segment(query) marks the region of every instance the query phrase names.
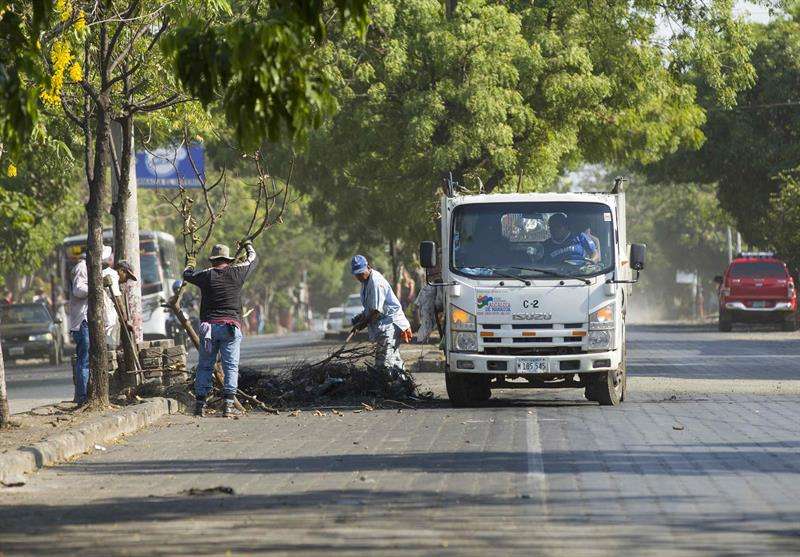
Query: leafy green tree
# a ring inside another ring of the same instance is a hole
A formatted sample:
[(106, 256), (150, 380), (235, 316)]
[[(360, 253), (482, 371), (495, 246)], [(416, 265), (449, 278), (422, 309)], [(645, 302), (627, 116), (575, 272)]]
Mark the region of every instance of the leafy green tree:
[[(737, 92), (752, 84), (753, 74), (748, 59), (750, 44), (748, 27), (731, 16), (731, 2), (722, 0), (702, 4), (682, 1), (586, 2), (521, 2), (410, 0), (401, 3), (375, 0), (370, 7), (371, 22), (364, 41), (345, 30), (321, 48), (336, 84), (342, 110), (311, 137), (300, 167), (300, 186), (313, 197), (312, 208), (317, 220), (354, 245), (393, 246), (408, 260), (419, 239), (431, 236), (437, 209), (434, 200), (448, 172), (468, 191), (534, 191), (549, 188), (564, 170), (580, 162), (652, 162), (681, 147), (699, 147), (706, 114), (699, 104), (695, 82), (700, 80), (721, 106), (733, 105)], [(664, 33), (660, 21), (670, 21), (672, 32)]]
[[(24, 148), (38, 121), (40, 113), (38, 99), (44, 79), (44, 75), (38, 62), (39, 49), (37, 44), (39, 33), (50, 24), (53, 13), (53, 0), (0, 0), (0, 52), (4, 53), (0, 61), (0, 160), (5, 150), (17, 156)], [(27, 83), (25, 79), (32, 80), (35, 84)]]
[[(714, 106), (710, 100), (706, 100), (708, 119), (702, 130), (707, 140), (699, 150), (683, 150), (646, 170), (655, 181), (717, 183), (721, 205), (731, 214), (747, 242), (765, 248), (775, 248), (795, 258), (793, 245), (776, 225), (775, 207), (781, 211), (782, 219), (789, 219), (793, 213), (788, 203), (795, 198), (794, 183), (789, 178), (793, 170), (800, 165), (800, 143), (797, 139), (797, 131), (800, 127), (800, 104), (797, 99), (797, 86), (800, 81), (800, 3), (794, 2), (789, 5), (785, 14), (766, 25), (752, 24), (756, 44), (751, 59), (758, 77), (753, 87), (740, 92), (735, 107), (728, 110)], [(794, 266), (800, 265), (800, 258), (794, 260)], [(792, 226), (790, 219), (785, 226)]]

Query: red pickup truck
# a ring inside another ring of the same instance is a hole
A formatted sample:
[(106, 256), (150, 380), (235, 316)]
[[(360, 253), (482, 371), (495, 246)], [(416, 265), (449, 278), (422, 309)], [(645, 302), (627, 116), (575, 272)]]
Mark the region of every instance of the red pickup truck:
[(794, 331), (797, 327), (797, 298), (794, 280), (788, 270), (786, 264), (771, 253), (740, 253), (730, 264), (724, 275), (714, 278), (719, 285), (718, 295), (719, 301), (719, 331), (731, 332), (733, 322), (764, 322), (779, 323), (784, 330)]

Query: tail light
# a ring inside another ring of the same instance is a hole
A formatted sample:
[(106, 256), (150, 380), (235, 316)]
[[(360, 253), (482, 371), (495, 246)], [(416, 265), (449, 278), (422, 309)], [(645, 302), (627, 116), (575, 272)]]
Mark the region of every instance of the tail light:
[(731, 287), (724, 284), (720, 287), (720, 292), (721, 296), (726, 297), (730, 295), (731, 291)]
[(794, 297), (795, 293), (795, 287), (793, 283), (794, 282), (789, 282), (787, 289), (787, 298), (791, 299)]

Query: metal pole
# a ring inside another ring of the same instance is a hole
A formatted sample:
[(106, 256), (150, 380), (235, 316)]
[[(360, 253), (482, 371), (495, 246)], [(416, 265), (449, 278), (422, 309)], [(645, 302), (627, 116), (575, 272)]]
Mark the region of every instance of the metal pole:
[(731, 228), (729, 225), (727, 228), (727, 250), (728, 262), (732, 261), (733, 257), (732, 250), (732, 235)]

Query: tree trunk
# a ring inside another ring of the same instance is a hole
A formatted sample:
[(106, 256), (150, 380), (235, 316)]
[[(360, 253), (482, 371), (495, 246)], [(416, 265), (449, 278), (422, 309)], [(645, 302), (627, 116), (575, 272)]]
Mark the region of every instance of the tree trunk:
[[(114, 202), (116, 208), (115, 217), (114, 248), (116, 261), (125, 260), (131, 265), (134, 275), (140, 279), (138, 197), (136, 179), (133, 127), (133, 117), (129, 115), (121, 119), (119, 124), (111, 123), (115, 142), (119, 147), (120, 177)], [(143, 341), (142, 316), (141, 281), (136, 281), (125, 283), (124, 291), (129, 309), (129, 318), (134, 329), (135, 340), (139, 343)], [(112, 179), (116, 175), (112, 172)]]
[(397, 240), (391, 240), (389, 243), (389, 247), (392, 270), (392, 284), (394, 288), (396, 296), (400, 297), (400, 265), (401, 265), (398, 252), (398, 244)]
[(0, 428), (7, 426), (10, 421), (10, 413), (7, 395), (3, 354), (2, 351), (2, 345), (0, 342)]
[(103, 406), (109, 404), (109, 384), (107, 372), (105, 331), (104, 322), (104, 296), (102, 280), (103, 215), (107, 201), (107, 177), (109, 142), (109, 99), (107, 91), (102, 91), (96, 106), (95, 148), (93, 166), (93, 179), (89, 181), (89, 200), (86, 207), (88, 222), (87, 255), (88, 279), (88, 317), (90, 348), (90, 374), (89, 399), (92, 404)]

